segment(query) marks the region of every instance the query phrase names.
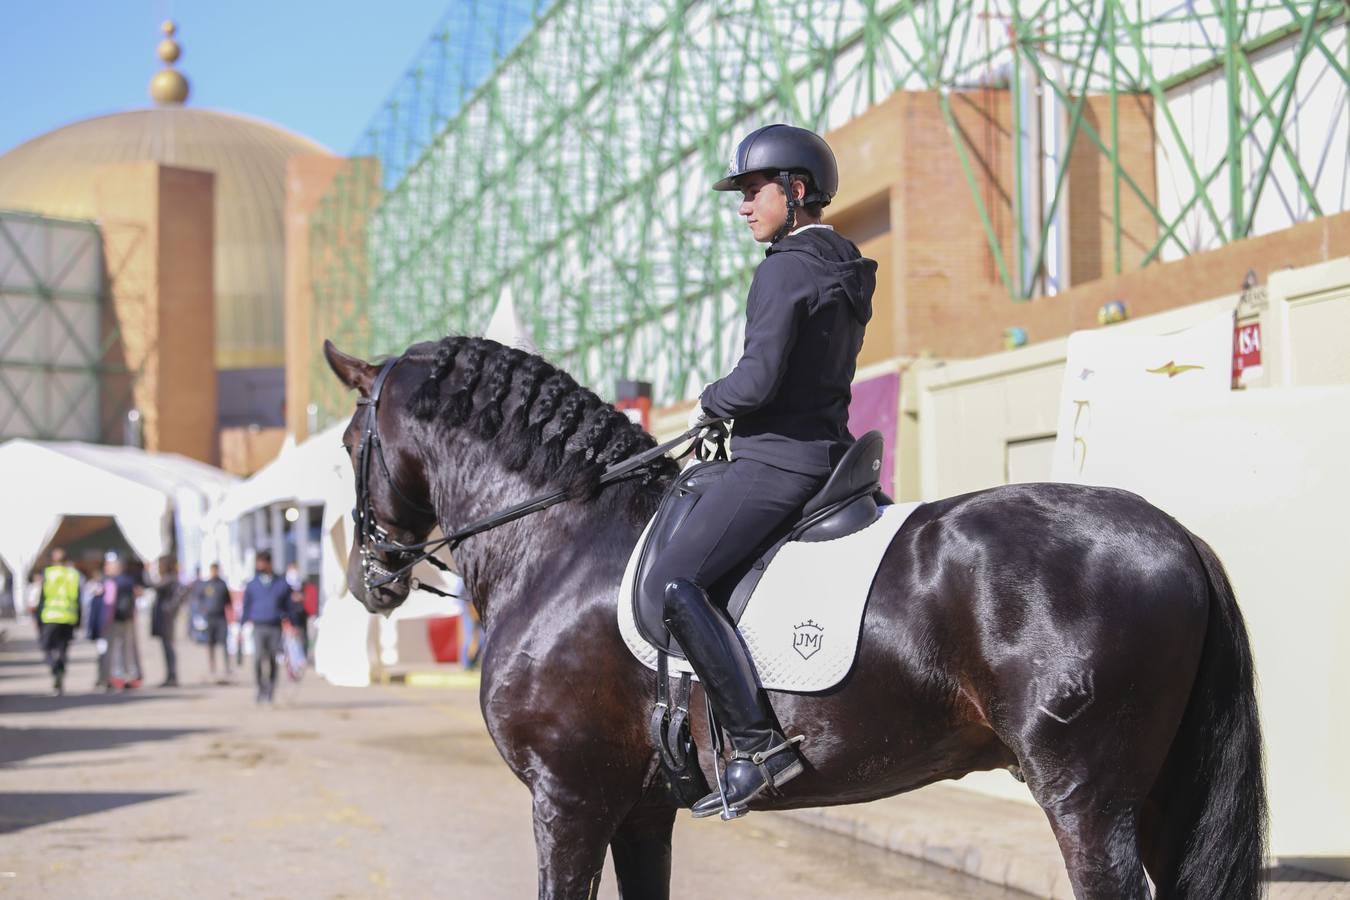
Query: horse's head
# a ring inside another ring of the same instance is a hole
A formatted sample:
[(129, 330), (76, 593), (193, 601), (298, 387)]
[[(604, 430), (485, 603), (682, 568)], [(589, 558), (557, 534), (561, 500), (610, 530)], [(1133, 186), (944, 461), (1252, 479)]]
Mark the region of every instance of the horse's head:
[(342, 384), (359, 392), (356, 411), (342, 438), (353, 465), (356, 481), (355, 531), (346, 574), (351, 592), (372, 612), (390, 612), (404, 602), (411, 590), (405, 567), (412, 563), (414, 555), (397, 548), (424, 542), (436, 523), (424, 462), (405, 426), (407, 418), (400, 414), (404, 401), (426, 373), (424, 367), (400, 357), (377, 366), (343, 353), (327, 339), (324, 345), (325, 358)]

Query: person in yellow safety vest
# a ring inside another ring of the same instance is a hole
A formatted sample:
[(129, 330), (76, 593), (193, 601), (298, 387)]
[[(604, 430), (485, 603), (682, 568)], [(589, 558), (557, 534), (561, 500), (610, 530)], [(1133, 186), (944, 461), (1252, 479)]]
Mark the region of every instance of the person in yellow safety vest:
[(39, 627), (40, 644), (44, 652), (44, 657), (53, 674), (53, 695), (60, 696), (65, 691), (63, 686), (69, 645), (81, 618), (81, 577), (78, 571), (67, 564), (65, 550), (56, 547), (52, 552), (52, 563), (43, 570), (38, 606), (35, 613)]

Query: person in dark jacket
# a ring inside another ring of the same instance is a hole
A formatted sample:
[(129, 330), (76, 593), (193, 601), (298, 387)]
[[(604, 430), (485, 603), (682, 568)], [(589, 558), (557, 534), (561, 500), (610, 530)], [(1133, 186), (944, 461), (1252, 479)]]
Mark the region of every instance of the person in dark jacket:
[(278, 667), (277, 659), (282, 647), (282, 622), (288, 619), (291, 600), (291, 588), (284, 578), (279, 577), (273, 572), (271, 552), (262, 549), (256, 556), (256, 576), (245, 587), (241, 623), (253, 622), (253, 631), (258, 703), (273, 703)]
[(216, 648), (220, 647), (224, 662), (224, 676), (227, 681), (231, 675), (231, 660), (227, 644), (228, 616), (231, 610), (231, 598), (227, 583), (221, 578), (219, 563), (212, 563), (209, 568), (209, 577), (197, 583), (195, 588), (197, 611), (204, 618), (210, 677), (216, 678)]
[(692, 421), (730, 417), (732, 459), (716, 485), (707, 490), (651, 567), (644, 589), (664, 594), (664, 619), (700, 678), (735, 751), (721, 787), (693, 806), (697, 818), (725, 810), (724, 818), (742, 815), (753, 797), (800, 774), (803, 766), (793, 744), (777, 729), (748, 654), (724, 612), (710, 600), (707, 590), (799, 511), (822, 486), (853, 440), (847, 428), (852, 381), (875, 286), (876, 262), (863, 258), (855, 245), (819, 220), (838, 187), (837, 165), (827, 142), (808, 130), (772, 124), (751, 133), (739, 145), (729, 173), (713, 189), (741, 192), (740, 210), (755, 240), (769, 245), (750, 286), (743, 352), (732, 372), (703, 389)]
[(178, 683), (174, 640), (178, 614), (188, 589), (177, 578), (175, 561), (171, 556), (160, 559), (159, 576), (153, 585), (155, 596), (152, 612), (151, 636), (160, 639), (165, 660), (166, 676), (160, 687), (177, 687)]
[(90, 579), (91, 583), (86, 592), (89, 596), (87, 607), (87, 638), (94, 642), (96, 650), (96, 680), (94, 684), (94, 690), (105, 689), (109, 686), (110, 659), (108, 652), (108, 634), (110, 630), (111, 614), (108, 608), (104, 588), (107, 573), (110, 564), (105, 557), (104, 568), (104, 577), (95, 576)]

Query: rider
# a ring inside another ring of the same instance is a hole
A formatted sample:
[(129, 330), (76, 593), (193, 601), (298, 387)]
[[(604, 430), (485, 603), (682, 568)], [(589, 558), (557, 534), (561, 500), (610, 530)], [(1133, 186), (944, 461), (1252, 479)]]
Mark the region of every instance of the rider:
[[(822, 211), (838, 190), (838, 172), (833, 153), (822, 137), (804, 129), (776, 123), (756, 130), (741, 140), (727, 175), (712, 188), (742, 193), (739, 210), (756, 241), (769, 244), (749, 289), (743, 354), (731, 373), (704, 388), (692, 422), (714, 417), (732, 418), (732, 460), (714, 486), (708, 488), (649, 571), (644, 589), (664, 592), (664, 619), (704, 686), (718, 720), (729, 734), (734, 753), (725, 775), (725, 800), (732, 815), (743, 814), (752, 798), (799, 775), (803, 765), (791, 741), (778, 730), (746, 649), (722, 610), (710, 601), (707, 590), (752, 552), (817, 493), (853, 439), (847, 428), (852, 381), (875, 286), (876, 262), (863, 258), (855, 245), (821, 222)], [(716, 790), (693, 806), (696, 818), (722, 811), (722, 796)]]

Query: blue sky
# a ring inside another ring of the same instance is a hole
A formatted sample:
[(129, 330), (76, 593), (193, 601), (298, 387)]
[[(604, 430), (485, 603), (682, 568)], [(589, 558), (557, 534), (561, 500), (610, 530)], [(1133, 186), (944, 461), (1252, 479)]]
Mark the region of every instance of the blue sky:
[(348, 151), (451, 4), (451, 0), (270, 0), (0, 0), (0, 153), (49, 130), (89, 116), (149, 106), (148, 81), (161, 65), (155, 54), (161, 20), (175, 18), (183, 54), (178, 65), (192, 83), (189, 105), (233, 111), (265, 119), (307, 136), (342, 154)]

